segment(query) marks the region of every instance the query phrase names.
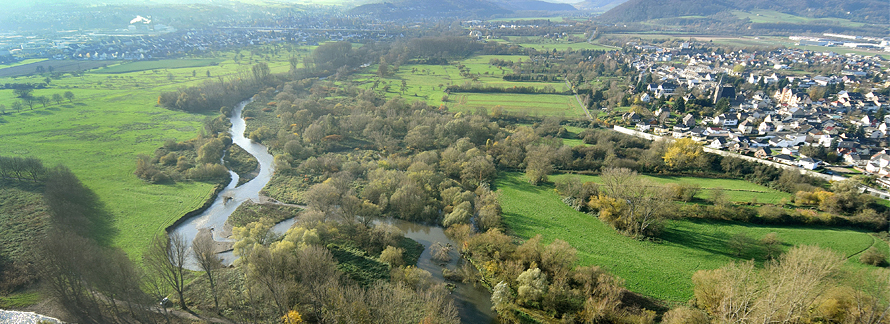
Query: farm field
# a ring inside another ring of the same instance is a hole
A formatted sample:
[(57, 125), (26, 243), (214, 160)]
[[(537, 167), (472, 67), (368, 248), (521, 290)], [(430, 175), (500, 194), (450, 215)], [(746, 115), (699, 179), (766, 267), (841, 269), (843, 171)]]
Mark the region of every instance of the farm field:
[(174, 59), (172, 60), (140, 61), (126, 62), (120, 64), (99, 69), (93, 72), (98, 73), (119, 73), (136, 72), (148, 70), (204, 67), (209, 66), (217, 62), (213, 59)]
[[(742, 180), (736, 179), (723, 179), (669, 176), (640, 175), (643, 177), (659, 184), (675, 183), (683, 183), (700, 185), (702, 189), (700, 194), (696, 195), (696, 198), (705, 199), (710, 199), (717, 188), (723, 189), (724, 195), (731, 201), (739, 203), (748, 203), (755, 200), (759, 203), (779, 204), (783, 199), (790, 200), (794, 197), (790, 194)], [(582, 182), (591, 181), (601, 183), (599, 176), (564, 174), (551, 176), (551, 181), (571, 177), (578, 177)]]
[(533, 48), (540, 51), (542, 50), (551, 51), (553, 50), (562, 51), (570, 49), (575, 50), (602, 50), (606, 51), (613, 50), (617, 48), (597, 44), (593, 44), (585, 42), (569, 43), (571, 42), (555, 42), (553, 43), (517, 43), (517, 45), (528, 48)]
[(511, 18), (500, 18), (488, 20), (488, 21), (493, 22), (501, 22), (520, 21), (543, 20), (547, 20), (553, 22), (562, 22), (566, 19), (562, 17), (518, 17), (514, 18), (510, 17)]
[(753, 23), (810, 23), (821, 22), (828, 23), (833, 25), (849, 27), (860, 27), (866, 24), (863, 23), (855, 22), (847, 19), (837, 18), (812, 18), (793, 15), (771, 10), (758, 10), (744, 11), (736, 10), (731, 13), (741, 19), (748, 19)]
[[(528, 57), (515, 55), (478, 55), (447, 65), (410, 64), (401, 66), (398, 71), (389, 76), (381, 77), (376, 75), (379, 65), (371, 65), (352, 79), (362, 88), (369, 89), (373, 88), (388, 98), (402, 97), (409, 101), (420, 100), (432, 106), (444, 104), (454, 111), (474, 111), (479, 107), (490, 109), (498, 105), (502, 106), (507, 112), (541, 116), (548, 115), (561, 115), (574, 117), (583, 114), (572, 96), (551, 94), (464, 93), (460, 92), (450, 93), (447, 103), (442, 101), (447, 86), (469, 83), (498, 87), (534, 87), (539, 89), (549, 87), (557, 91), (567, 91), (564, 81), (548, 82), (516, 82), (503, 80), (504, 75), (514, 73), (509, 67), (500, 68), (488, 64), (492, 58), (517, 62)], [(457, 64), (464, 65), (471, 76), (462, 76)], [(402, 92), (402, 81), (406, 83)]]
[(13, 77), (35, 74), (39, 66), (48, 71), (51, 67), (54, 72), (64, 72), (62, 73), (85, 71), (101, 67), (118, 63), (117, 61), (91, 61), (69, 60), (27, 60), (8, 67), (0, 66), (0, 78)]
[[(138, 260), (153, 236), (184, 214), (199, 207), (208, 199), (214, 184), (199, 182), (186, 182), (164, 185), (147, 184), (134, 175), (137, 154), (151, 154), (169, 138), (179, 141), (196, 137), (206, 116), (167, 110), (156, 105), (158, 95), (163, 91), (170, 91), (180, 87), (200, 84), (208, 79), (206, 72), (211, 71), (211, 78), (230, 75), (251, 67), (247, 52), (240, 64), (232, 60), (234, 53), (229, 52), (216, 59), (221, 64), (200, 68), (172, 68), (115, 74), (98, 74), (89, 72), (76, 78), (69, 75), (51, 81), (49, 88), (35, 90), (33, 96), (44, 96), (71, 91), (76, 95), (74, 101), (50, 102), (46, 107), (36, 104), (31, 108), (26, 105), (20, 112), (9, 109), (17, 99), (11, 90), (0, 90), (0, 105), (5, 105), (6, 115), (0, 115), (0, 138), (4, 138), (4, 145), (0, 146), (0, 155), (41, 158), (48, 167), (63, 163), (72, 170), (87, 187), (94, 191), (113, 219), (113, 224), (117, 232), (110, 239), (111, 244), (122, 248), (133, 260)], [(268, 60), (273, 73), (288, 71), (287, 60), (291, 53), (282, 53), (277, 56), (268, 55), (260, 61)], [(43, 76), (0, 78), (0, 83), (42, 82)]]
[(596, 265), (623, 279), (628, 290), (674, 303), (683, 303), (692, 298), (692, 276), (697, 270), (718, 268), (729, 262), (753, 258), (762, 263), (762, 256), (743, 254), (739, 259), (727, 246), (727, 239), (736, 233), (744, 232), (754, 239), (758, 239), (774, 231), (784, 243), (784, 248), (802, 244), (813, 244), (832, 249), (850, 257), (846, 267), (852, 269), (867, 268), (856, 261), (855, 256), (874, 244), (887, 253), (887, 244), (866, 233), (852, 230), (814, 227), (764, 226), (740, 223), (699, 220), (682, 220), (669, 222), (659, 242), (641, 241), (620, 235), (610, 227), (593, 216), (576, 211), (563, 203), (550, 185), (536, 187), (527, 183), (521, 173), (502, 173), (494, 185), (500, 194), (505, 224), (511, 233), (526, 239), (540, 233), (546, 243), (558, 239), (566, 241), (578, 250), (579, 265)]
[(484, 107), (490, 110), (496, 106), (504, 107), (504, 111), (514, 114), (530, 116), (563, 116), (569, 118), (575, 118), (584, 115), (580, 107), (572, 95), (534, 94), (514, 94), (492, 93), (454, 93), (448, 98), (451, 103), (449, 109), (453, 111), (474, 111), (479, 107)]
[(29, 64), (36, 63), (48, 60), (44, 58), (39, 58), (37, 59), (28, 59), (13, 63), (7, 64), (0, 64), (0, 69), (2, 69), (12, 67)]

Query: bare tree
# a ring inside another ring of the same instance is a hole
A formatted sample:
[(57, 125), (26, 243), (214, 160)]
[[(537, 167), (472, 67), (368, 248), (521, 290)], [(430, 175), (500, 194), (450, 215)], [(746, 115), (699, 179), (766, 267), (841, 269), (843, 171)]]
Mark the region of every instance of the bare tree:
[(188, 255), (188, 245), (185, 239), (179, 234), (174, 234), (167, 236), (156, 236), (151, 244), (148, 251), (144, 256), (144, 260), (147, 267), (152, 270), (155, 275), (159, 276), (160, 280), (175, 291), (179, 298), (180, 307), (184, 310), (189, 309), (186, 305), (184, 296), (185, 288), (184, 275), (186, 270), (185, 265)]
[(219, 312), (219, 305), (215, 282), (214, 271), (223, 267), (222, 260), (214, 251), (214, 242), (212, 238), (212, 234), (208, 234), (202, 235), (198, 235), (192, 243), (192, 252), (197, 261), (199, 266), (205, 273), (208, 279), (209, 284), (212, 296), (213, 296), (215, 309)]

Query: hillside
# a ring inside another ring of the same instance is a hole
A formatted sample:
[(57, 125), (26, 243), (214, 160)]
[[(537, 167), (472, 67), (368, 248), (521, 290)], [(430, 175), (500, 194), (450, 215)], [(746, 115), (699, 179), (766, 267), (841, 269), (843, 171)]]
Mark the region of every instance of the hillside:
[(575, 4), (576, 7), (582, 10), (597, 11), (606, 11), (626, 2), (628, 0), (588, 0)]
[(362, 5), (349, 10), (349, 13), (355, 15), (366, 15), (382, 19), (397, 19), (431, 17), (462, 17), (466, 18), (475, 17), (479, 18), (488, 17), (492, 15), (509, 13), (510, 11), (490, 2), (481, 0), (400, 0), (392, 2), (374, 3)]
[(843, 1), (821, 0), (800, 0), (780, 1), (758, 0), (725, 1), (721, 0), (677, 0), (668, 2), (655, 0), (630, 0), (603, 14), (600, 19), (606, 22), (636, 22), (654, 19), (694, 16), (708, 16), (723, 12), (738, 10), (746, 11), (758, 9), (774, 10), (780, 12), (808, 18), (841, 18), (870, 23), (883, 24), (890, 22), (890, 18), (885, 14), (874, 14), (888, 12), (890, 8), (890, 3), (879, 0), (861, 0)]
[(504, 8), (508, 8), (515, 11), (575, 11), (578, 9), (572, 5), (564, 3), (557, 3), (535, 0), (518, 0), (514, 1), (504, 0), (497, 0), (496, 2)]

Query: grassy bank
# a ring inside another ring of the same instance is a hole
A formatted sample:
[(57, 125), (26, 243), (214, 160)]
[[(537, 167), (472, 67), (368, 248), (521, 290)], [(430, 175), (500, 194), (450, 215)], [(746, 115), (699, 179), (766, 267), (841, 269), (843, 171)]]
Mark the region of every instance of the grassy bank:
[[(600, 266), (625, 280), (627, 288), (635, 292), (672, 302), (682, 303), (692, 298), (692, 274), (697, 270), (718, 268), (729, 262), (754, 258), (762, 263), (762, 256), (756, 253), (747, 253), (737, 257), (727, 244), (728, 239), (737, 233), (746, 232), (750, 238), (759, 239), (768, 233), (776, 232), (782, 241), (785, 249), (798, 244), (813, 244), (838, 251), (848, 256), (853, 256), (873, 245), (887, 245), (867, 233), (844, 229), (786, 226), (762, 226), (740, 223), (699, 220), (669, 221), (660, 242), (641, 241), (622, 236), (594, 216), (576, 211), (563, 203), (551, 185), (535, 186), (528, 184), (521, 173), (506, 173), (500, 175), (495, 187), (500, 192), (505, 224), (512, 233), (522, 238), (529, 238), (540, 233), (547, 243), (557, 239), (565, 240), (578, 250), (579, 264)], [(850, 267), (863, 267), (852, 257), (848, 263)]]

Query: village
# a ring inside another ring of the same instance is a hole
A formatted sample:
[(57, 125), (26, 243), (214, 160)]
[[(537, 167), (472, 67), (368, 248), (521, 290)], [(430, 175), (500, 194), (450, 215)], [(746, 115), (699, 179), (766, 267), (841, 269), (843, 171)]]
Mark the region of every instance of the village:
[[(879, 56), (785, 49), (767, 52), (683, 53), (695, 44), (684, 42), (678, 48), (670, 49), (649, 45), (632, 44), (640, 53), (631, 64), (643, 75), (650, 74), (652, 82), (634, 92), (634, 101), (644, 104), (673, 97), (688, 104), (692, 101), (705, 99), (719, 107), (712, 117), (704, 114), (700, 116), (677, 110), (678, 105), (662, 104), (651, 115), (634, 111), (623, 114), (622, 122), (640, 132), (676, 138), (691, 138), (710, 149), (726, 151), (831, 175), (851, 176), (860, 174), (873, 175), (877, 185), (890, 189), (890, 151), (887, 147), (890, 133), (890, 118), (887, 114), (889, 100), (887, 94), (875, 91), (870, 87), (888, 82), (879, 76), (887, 71), (887, 62)], [(799, 71), (801, 66), (817, 66), (830, 67), (825, 74), (812, 74)], [(685, 62), (685, 67), (677, 68), (677, 61)], [(724, 77), (736, 82), (725, 82)]]

